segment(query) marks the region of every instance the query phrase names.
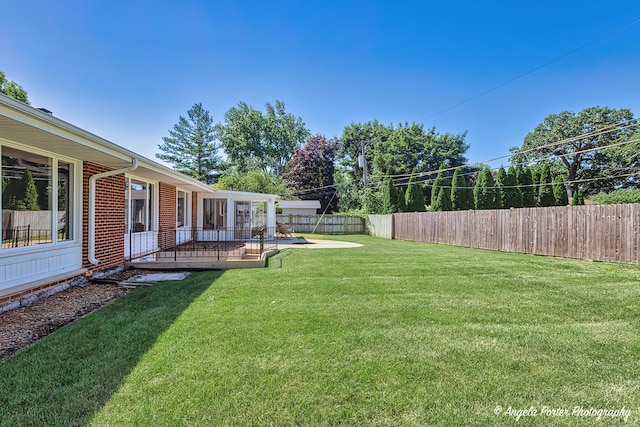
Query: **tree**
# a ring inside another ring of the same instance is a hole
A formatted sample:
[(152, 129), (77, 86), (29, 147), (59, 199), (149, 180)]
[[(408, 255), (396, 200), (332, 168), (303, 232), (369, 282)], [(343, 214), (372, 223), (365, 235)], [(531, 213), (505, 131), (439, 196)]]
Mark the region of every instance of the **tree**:
[(496, 190), (497, 194), (496, 201), (496, 208), (508, 208), (507, 194), (506, 193), (505, 187), (507, 179), (507, 174), (505, 169), (501, 166), (496, 174)]
[(552, 180), (550, 168), (549, 164), (545, 163), (541, 171), (540, 177), (540, 181), (538, 197), (538, 207), (547, 207), (554, 206), (555, 202), (552, 187)]
[(255, 170), (245, 174), (241, 174), (235, 171), (228, 175), (221, 177), (214, 187), (223, 190), (228, 190), (248, 192), (268, 194), (276, 194), (289, 199), (294, 197), (293, 193), (286, 185), (281, 177), (277, 177), (269, 172)]
[(163, 143), (159, 144), (159, 149), (163, 152), (156, 154), (156, 157), (173, 165), (174, 169), (189, 176), (209, 184), (213, 183), (218, 176), (221, 168), (221, 162), (217, 153), (219, 148), (215, 143), (215, 135), (213, 125), (213, 120), (208, 111), (204, 109), (201, 103), (197, 103), (187, 112), (188, 118), (180, 116), (178, 122), (169, 133), (169, 137), (163, 137)]
[(338, 201), (338, 212), (353, 212), (361, 210), (363, 206), (362, 194), (362, 190), (359, 183), (354, 182), (353, 177), (342, 168), (336, 166), (334, 173), (334, 183)]
[(562, 176), (558, 176), (554, 179), (552, 188), (555, 206), (566, 206), (569, 204), (567, 191), (565, 186), (565, 182)]
[(519, 208), (523, 207), (523, 197), (521, 189), (518, 186), (517, 173), (515, 168), (512, 166), (508, 169), (504, 188), (505, 194), (505, 208)]
[(450, 192), (450, 181), (448, 177), (448, 172), (445, 172), (446, 166), (444, 163), (440, 165), (439, 171), (432, 185), (431, 196), (431, 205), (434, 205), (438, 196), (440, 188), (446, 187), (448, 192)]
[(416, 174), (412, 173), (405, 195), (406, 208), (405, 209), (406, 212), (426, 212), (424, 194), (420, 185), (415, 182), (415, 175)]
[[(337, 211), (338, 201), (334, 194), (334, 164), (338, 143), (337, 139), (328, 139), (320, 134), (309, 137), (303, 146), (295, 148), (293, 156), (286, 167), (290, 170), (283, 174), (284, 183), (302, 199), (311, 200), (319, 200), (323, 213), (326, 208), (330, 212)], [(332, 202), (328, 209), (329, 202)]]
[(216, 124), (215, 131), (233, 167), (241, 173), (256, 169), (267, 171), (279, 176), (285, 172), (287, 163), (292, 158), (295, 148), (299, 145), (303, 144), (310, 133), (302, 119), (286, 112), (284, 102), (277, 99), (274, 106), (267, 102), (265, 114), (244, 102), (239, 102), (237, 107), (230, 108), (224, 115), (224, 121)]
[(363, 209), (364, 213), (371, 214), (383, 214), (383, 205), (380, 191), (376, 188), (367, 187), (369, 188), (364, 189), (362, 198), (363, 200)]
[(571, 205), (573, 206), (584, 205), (584, 198), (583, 194), (582, 189), (578, 188), (578, 189), (574, 194), (571, 201)]
[(450, 193), (449, 189), (440, 187), (438, 190), (438, 194), (434, 202), (431, 207), (431, 211), (448, 211), (452, 210), (451, 207)]
[(479, 175), (476, 181), (473, 193), (474, 193), (475, 209), (495, 209), (497, 205), (496, 197), (497, 199), (497, 193), (492, 173), (488, 166), (485, 166)]
[[(537, 196), (535, 192), (535, 188), (531, 168), (527, 166), (526, 168), (522, 168), (522, 166), (518, 166), (519, 170), (516, 171), (518, 183), (521, 189), (523, 202), (523, 207), (536, 207), (536, 202)], [(521, 173), (517, 172), (521, 171)]]
[(473, 201), (473, 194), (470, 188), (468, 188), (468, 184), (460, 168), (456, 168), (453, 175), (451, 189), (451, 202), (452, 210), (464, 210), (473, 209), (474, 204)]
[(382, 211), (381, 213), (386, 214), (391, 214), (399, 212), (398, 205), (398, 194), (396, 189), (392, 178), (387, 175), (384, 181), (381, 189)]
[[(435, 128), (425, 129), (421, 123), (402, 123), (398, 125), (384, 125), (375, 120), (364, 123), (353, 123), (345, 128), (342, 135), (338, 154), (339, 168), (351, 177), (353, 183), (363, 182), (363, 165), (369, 172), (369, 182), (381, 181), (387, 172), (394, 177), (394, 181), (399, 188), (407, 186), (412, 173), (432, 172), (442, 164), (451, 167), (463, 165), (466, 161), (464, 155), (469, 146), (465, 142), (466, 134), (458, 135), (436, 133)], [(366, 158), (364, 164), (359, 161), (364, 151)]]
[[(547, 116), (542, 123), (526, 136), (521, 147), (515, 147), (510, 150), (515, 154), (511, 159), (514, 163), (543, 161), (553, 155), (565, 167), (566, 177), (569, 183), (569, 195), (578, 189), (578, 180), (606, 177), (605, 169), (610, 157), (610, 152), (599, 149), (617, 142), (627, 137), (634, 132), (628, 125), (633, 118), (633, 113), (627, 109), (612, 109), (608, 107), (589, 107), (577, 113), (567, 111)], [(615, 180), (598, 180), (588, 183), (589, 189), (595, 189), (603, 185), (615, 185)]]
[(19, 101), (30, 104), (27, 93), (21, 86), (16, 83), (12, 81), (7, 80), (6, 76), (4, 72), (0, 71), (0, 93), (4, 94)]

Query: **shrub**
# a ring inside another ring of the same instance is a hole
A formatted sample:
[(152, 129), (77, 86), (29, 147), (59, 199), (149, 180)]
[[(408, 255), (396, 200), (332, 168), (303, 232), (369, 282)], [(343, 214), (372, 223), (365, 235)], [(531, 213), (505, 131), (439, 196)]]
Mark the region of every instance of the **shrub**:
[(640, 203), (640, 189), (621, 189), (606, 193), (603, 192), (589, 198), (599, 204), (615, 204), (636, 203)]

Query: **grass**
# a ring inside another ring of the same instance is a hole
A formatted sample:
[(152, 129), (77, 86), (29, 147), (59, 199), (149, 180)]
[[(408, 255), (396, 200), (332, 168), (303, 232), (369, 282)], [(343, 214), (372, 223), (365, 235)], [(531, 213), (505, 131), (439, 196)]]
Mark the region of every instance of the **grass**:
[(267, 269), (199, 273), (182, 282), (164, 283), (135, 290), (124, 298), (60, 330), (14, 357), (0, 363), (0, 425), (397, 425), (513, 425), (515, 417), (494, 414), (494, 408), (537, 409), (538, 417), (521, 417), (520, 423), (567, 425), (602, 424), (593, 417), (550, 417), (541, 414), (542, 408), (631, 408), (630, 423), (640, 423), (640, 280), (640, 268), (633, 266), (550, 258), (378, 239), (366, 236), (349, 236), (346, 240), (362, 243), (364, 247), (326, 250), (289, 249), (280, 253)]

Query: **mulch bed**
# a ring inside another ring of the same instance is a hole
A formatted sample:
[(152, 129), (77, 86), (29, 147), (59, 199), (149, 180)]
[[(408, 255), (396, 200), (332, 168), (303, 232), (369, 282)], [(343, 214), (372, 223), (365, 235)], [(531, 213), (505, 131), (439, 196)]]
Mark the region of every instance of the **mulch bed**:
[(91, 283), (85, 286), (74, 286), (64, 291), (36, 301), (31, 305), (0, 313), (0, 360), (7, 358), (61, 327), (121, 297), (127, 293), (127, 289), (117, 283), (134, 276), (149, 272), (134, 269), (122, 271), (108, 277), (115, 283)]

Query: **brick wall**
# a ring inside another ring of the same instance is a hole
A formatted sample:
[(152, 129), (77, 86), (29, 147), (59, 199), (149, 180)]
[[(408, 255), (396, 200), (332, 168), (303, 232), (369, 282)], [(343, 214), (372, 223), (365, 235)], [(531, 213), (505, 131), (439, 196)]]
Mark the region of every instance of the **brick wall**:
[(93, 175), (111, 170), (103, 166), (84, 161), (83, 169), (83, 267), (93, 270), (102, 270), (121, 265), (124, 261), (124, 250), (123, 237), (125, 233), (125, 183), (124, 174), (117, 175), (103, 178), (96, 181), (96, 225), (95, 236), (96, 258), (101, 262), (96, 267), (88, 262), (88, 231), (89, 215), (88, 211), (89, 189), (89, 178)]
[(162, 182), (159, 185), (159, 225), (161, 232), (159, 238), (159, 246), (164, 249), (175, 246), (175, 236), (174, 231), (176, 227), (176, 212), (177, 196), (176, 187)]

